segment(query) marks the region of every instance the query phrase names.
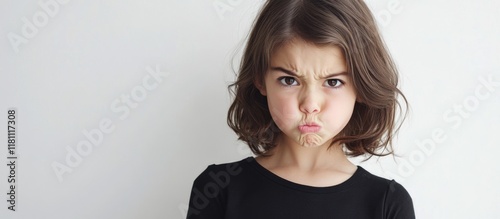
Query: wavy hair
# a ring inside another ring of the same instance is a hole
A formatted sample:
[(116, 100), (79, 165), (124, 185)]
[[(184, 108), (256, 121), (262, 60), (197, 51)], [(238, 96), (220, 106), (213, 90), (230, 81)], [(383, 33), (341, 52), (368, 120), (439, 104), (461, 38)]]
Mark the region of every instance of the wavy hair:
[[(335, 136), (330, 147), (336, 143), (344, 145), (346, 154), (350, 156), (369, 155), (384, 156), (393, 153), (392, 141), (406, 115), (400, 103), (408, 104), (406, 98), (398, 88), (398, 73), (394, 63), (380, 35), (372, 14), (363, 0), (268, 0), (263, 6), (253, 24), (241, 61), (236, 81), (228, 86), (230, 93), (234, 95), (234, 99), (228, 111), (227, 120), (228, 125), (237, 135), (239, 140), (246, 142), (255, 155), (263, 155), (276, 146), (276, 139), (281, 133), (272, 119), (268, 108), (266, 96), (261, 95), (255, 84), (263, 84), (264, 77), (268, 69), (272, 52), (292, 39), (298, 37), (317, 45), (334, 45), (341, 48), (345, 57), (348, 71), (351, 76), (356, 92), (357, 99), (351, 119), (339, 135)], [(398, 125), (396, 119), (397, 110), (404, 115)], [(397, 101), (400, 96), (402, 101)]]

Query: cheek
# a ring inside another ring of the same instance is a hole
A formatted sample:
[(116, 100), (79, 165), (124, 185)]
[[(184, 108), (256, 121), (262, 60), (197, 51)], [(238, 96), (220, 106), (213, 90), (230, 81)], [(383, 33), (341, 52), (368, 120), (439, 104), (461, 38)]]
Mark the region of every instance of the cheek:
[(328, 103), (326, 112), (323, 113), (323, 118), (328, 125), (333, 129), (341, 130), (346, 126), (350, 119), (352, 115), (354, 108), (355, 102), (355, 98), (347, 97), (344, 97), (337, 99)]
[(293, 98), (288, 97), (272, 96), (268, 96), (268, 104), (271, 116), (278, 127), (283, 130), (282, 128), (289, 125), (295, 121), (298, 115), (298, 110), (296, 106), (297, 105)]

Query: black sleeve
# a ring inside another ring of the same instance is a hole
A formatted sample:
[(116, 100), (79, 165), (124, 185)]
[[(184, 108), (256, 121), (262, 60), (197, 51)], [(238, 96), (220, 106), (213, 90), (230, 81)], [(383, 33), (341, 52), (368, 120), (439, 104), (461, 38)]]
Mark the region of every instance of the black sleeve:
[(191, 192), (189, 203), (189, 206), (187, 214), (187, 219), (220, 219), (224, 218), (224, 211), (225, 213), (222, 197), (223, 190), (217, 184), (209, 174), (214, 172), (215, 165), (211, 165), (195, 179)]
[(384, 210), (385, 210), (385, 217), (383, 218), (390, 219), (415, 219), (415, 214), (413, 204), (411, 197), (405, 188), (401, 185), (393, 180), (392, 180), (389, 185), (387, 192)]

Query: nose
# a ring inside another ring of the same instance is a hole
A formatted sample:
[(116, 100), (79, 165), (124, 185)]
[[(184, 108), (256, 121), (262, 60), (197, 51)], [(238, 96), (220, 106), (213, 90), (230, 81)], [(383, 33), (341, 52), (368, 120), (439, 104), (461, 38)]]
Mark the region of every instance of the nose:
[(311, 88), (308, 88), (303, 92), (300, 104), (300, 111), (307, 114), (311, 114), (320, 112), (320, 103), (321, 99), (319, 91), (316, 91)]

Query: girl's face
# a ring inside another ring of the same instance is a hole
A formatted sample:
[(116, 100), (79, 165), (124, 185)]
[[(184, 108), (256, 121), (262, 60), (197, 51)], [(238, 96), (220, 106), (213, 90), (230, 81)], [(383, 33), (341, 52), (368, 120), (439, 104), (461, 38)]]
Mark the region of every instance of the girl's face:
[(356, 99), (356, 94), (350, 76), (347, 72), (346, 62), (341, 49), (336, 46), (327, 46), (319, 47), (313, 44), (306, 42), (301, 39), (295, 39), (273, 52), (271, 57), (269, 70), (265, 75), (264, 86), (257, 86), (262, 95), (266, 96), (271, 116), (276, 124), (284, 134), (283, 138), (288, 144), (294, 142), (305, 147), (315, 147), (330, 144), (332, 139), (346, 126), (352, 114)]

